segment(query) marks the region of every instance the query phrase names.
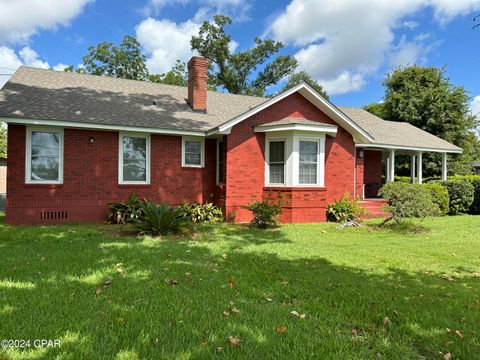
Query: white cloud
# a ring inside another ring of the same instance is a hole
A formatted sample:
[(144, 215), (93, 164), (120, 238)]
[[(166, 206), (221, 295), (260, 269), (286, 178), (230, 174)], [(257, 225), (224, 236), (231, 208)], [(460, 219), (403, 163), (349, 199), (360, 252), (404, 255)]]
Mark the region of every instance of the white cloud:
[(444, 24), (456, 16), (466, 14), (480, 9), (480, 0), (396, 0), (292, 0), (283, 12), (274, 19), (269, 29), (274, 38), (299, 49), (295, 55), (299, 63), (300, 69), (306, 70), (332, 94), (357, 90), (387, 61), (396, 64), (424, 62), (428, 53), (434, 47), (426, 37), (410, 39), (405, 38), (396, 39), (394, 30), (406, 25), (402, 21), (407, 15), (411, 15), (427, 7), (432, 8), (437, 21)]
[(63, 71), (70, 65), (62, 64), (64, 63), (59, 63), (54, 66), (53, 65), (53, 70), (58, 71)]
[(480, 120), (480, 95), (474, 97), (471, 103), (471, 107), (472, 113), (478, 117)]
[(48, 69), (50, 68), (48, 62), (40, 60), (38, 57), (38, 54), (34, 50), (29, 47), (23, 47), (19, 52), (19, 54), (24, 64), (30, 66), (39, 68)]
[(140, 23), (136, 29), (136, 35), (138, 40), (143, 46), (147, 54), (147, 66), (149, 71), (153, 73), (162, 73), (170, 70), (175, 61), (179, 59), (186, 62), (193, 54), (190, 47), (190, 40), (193, 34), (197, 34), (200, 24), (190, 20), (178, 24), (167, 19), (158, 20), (151, 18), (147, 18)]
[(249, 18), (248, 14), (251, 9), (251, 5), (249, 1), (245, 0), (149, 0), (147, 6), (142, 10), (147, 16), (158, 15), (164, 7), (171, 6), (182, 6), (193, 5), (198, 7), (196, 19), (200, 17), (204, 18), (211, 17), (215, 14), (224, 14), (232, 17), (234, 21), (238, 22), (247, 20)]
[(389, 57), (389, 64), (394, 67), (416, 64), (423, 65), (427, 63), (427, 56), (434, 48), (438, 46), (439, 42), (430, 40), (432, 37), (428, 34), (420, 34), (416, 36), (409, 42), (404, 35), (398, 43), (399, 44), (392, 47)]
[(30, 37), (39, 30), (46, 29), (54, 29), (60, 25), (68, 25), (70, 20), (79, 15), (87, 3), (91, 2), (92, 0), (26, 0), (0, 0), (0, 44), (13, 43), (24, 43), (28, 41)]

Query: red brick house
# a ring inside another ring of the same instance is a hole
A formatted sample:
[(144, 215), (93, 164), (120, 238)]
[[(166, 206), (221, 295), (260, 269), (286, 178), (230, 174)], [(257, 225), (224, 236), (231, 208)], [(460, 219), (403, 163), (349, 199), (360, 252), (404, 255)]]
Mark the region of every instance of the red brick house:
[(382, 159), (386, 166), (386, 180), (393, 180), (395, 155), (401, 154), (412, 155), (412, 181), (422, 182), (422, 152), (438, 152), (443, 154), (443, 176), (446, 177), (447, 153), (462, 152), (460, 148), (408, 124), (385, 121), (361, 109), (338, 107), (323, 98), (310, 87), (303, 83), (272, 98), (252, 97), (207, 91), (207, 61), (196, 56), (189, 61), (189, 88), (137, 81), (20, 67), (0, 93), (0, 120), (8, 123), (8, 158), (6, 221), (12, 224), (105, 220), (108, 202), (126, 199), (132, 191), (143, 197), (176, 205), (182, 202), (215, 202), (223, 208), (227, 217), (234, 213), (236, 221), (249, 221), (250, 213), (240, 207), (273, 191), (285, 194), (291, 200), (285, 205), (282, 220), (286, 222), (324, 221), (326, 205), (346, 193), (363, 198), (374, 197), (382, 182)]

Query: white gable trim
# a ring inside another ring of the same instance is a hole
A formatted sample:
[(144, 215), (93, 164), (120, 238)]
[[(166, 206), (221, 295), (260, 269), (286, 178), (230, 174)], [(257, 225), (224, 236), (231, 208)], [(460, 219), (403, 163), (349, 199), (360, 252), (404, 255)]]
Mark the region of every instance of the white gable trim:
[(296, 92), (298, 92), (308, 100), (329, 116), (341, 126), (351, 133), (354, 137), (359, 139), (363, 142), (372, 142), (374, 138), (328, 101), (321, 96), (312, 88), (307, 84), (303, 82), (272, 98), (256, 107), (208, 132), (207, 135), (213, 134), (219, 132), (229, 131), (232, 127), (257, 113), (273, 105), (283, 99)]
[(268, 126), (268, 124), (258, 126), (254, 128), (254, 132), (268, 132), (291, 131), (300, 131), (315, 132), (319, 132), (328, 134), (332, 136), (336, 135), (337, 131), (337, 126), (330, 125), (326, 125), (318, 124), (320, 125), (300, 124), (288, 124), (274, 125)]

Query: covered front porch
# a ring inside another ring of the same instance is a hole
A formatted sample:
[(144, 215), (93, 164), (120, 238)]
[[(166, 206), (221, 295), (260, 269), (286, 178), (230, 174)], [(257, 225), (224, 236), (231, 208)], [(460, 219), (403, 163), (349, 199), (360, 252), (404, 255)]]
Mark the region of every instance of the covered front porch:
[(377, 198), (379, 190), (385, 182), (391, 182), (395, 181), (396, 172), (395, 167), (397, 157), (402, 156), (409, 158), (409, 165), (410, 179), (411, 183), (423, 184), (424, 174), (424, 158), (426, 153), (434, 153), (441, 154), (440, 164), (441, 172), (440, 178), (447, 181), (448, 173), (448, 154), (453, 152), (439, 149), (424, 149), (420, 148), (393, 146), (363, 146), (357, 146), (357, 160), (356, 164), (357, 168), (356, 174), (357, 178), (356, 196), (363, 200)]

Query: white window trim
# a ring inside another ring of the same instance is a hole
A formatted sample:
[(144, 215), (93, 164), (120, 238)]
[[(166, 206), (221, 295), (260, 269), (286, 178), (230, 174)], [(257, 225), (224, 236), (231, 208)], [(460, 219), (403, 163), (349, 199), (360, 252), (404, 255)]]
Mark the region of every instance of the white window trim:
[[(217, 139), (216, 146), (216, 185), (219, 185), (220, 183), (220, 171), (223, 171), (223, 169), (220, 169), (220, 156), (219, 158), (220, 152), (219, 152), (221, 144), (223, 148), (223, 139)], [(225, 158), (225, 154), (223, 154), (223, 161)], [(223, 179), (222, 183), (225, 183), (225, 179)], [(223, 162), (223, 167), (225, 167), (225, 165)]]
[[(325, 141), (326, 137), (325, 133), (320, 134), (318, 133), (292, 132), (286, 132), (280, 137), (274, 135), (273, 133), (266, 133), (265, 150), (265, 180), (264, 182), (266, 187), (296, 187), (315, 188), (324, 187), (325, 181)], [(299, 141), (317, 141), (319, 145), (318, 150), (317, 183), (315, 184), (300, 184), (299, 179)], [(285, 184), (275, 184), (269, 183), (269, 145), (270, 141), (285, 141)]]
[[(127, 132), (119, 132), (118, 163), (118, 183), (122, 185), (150, 185), (151, 150), (151, 136), (143, 133)], [(123, 181), (123, 137), (129, 137), (146, 138), (146, 181)]]
[[(26, 129), (26, 143), (25, 166), (25, 184), (63, 184), (64, 158), (64, 128), (41, 126), (28, 126)], [(59, 135), (59, 180), (31, 180), (31, 135), (33, 131), (46, 132), (57, 132)]]
[[(266, 139), (265, 160), (265, 182), (266, 186), (286, 186), (287, 182), (287, 178), (288, 174), (287, 173), (288, 145), (288, 141), (287, 137), (269, 137)], [(269, 160), (269, 156), (270, 142), (278, 142), (283, 140), (284, 144), (284, 183), (269, 183), (270, 177), (269, 167), (270, 163)]]
[[(182, 155), (181, 153), (182, 159), (182, 167), (187, 167), (202, 168), (204, 167), (205, 149), (205, 139), (200, 137), (197, 137), (185, 136), (183, 137), (182, 138)], [(186, 164), (185, 161), (185, 142), (188, 141), (199, 141), (201, 144), (201, 163), (200, 165), (192, 164)]]

